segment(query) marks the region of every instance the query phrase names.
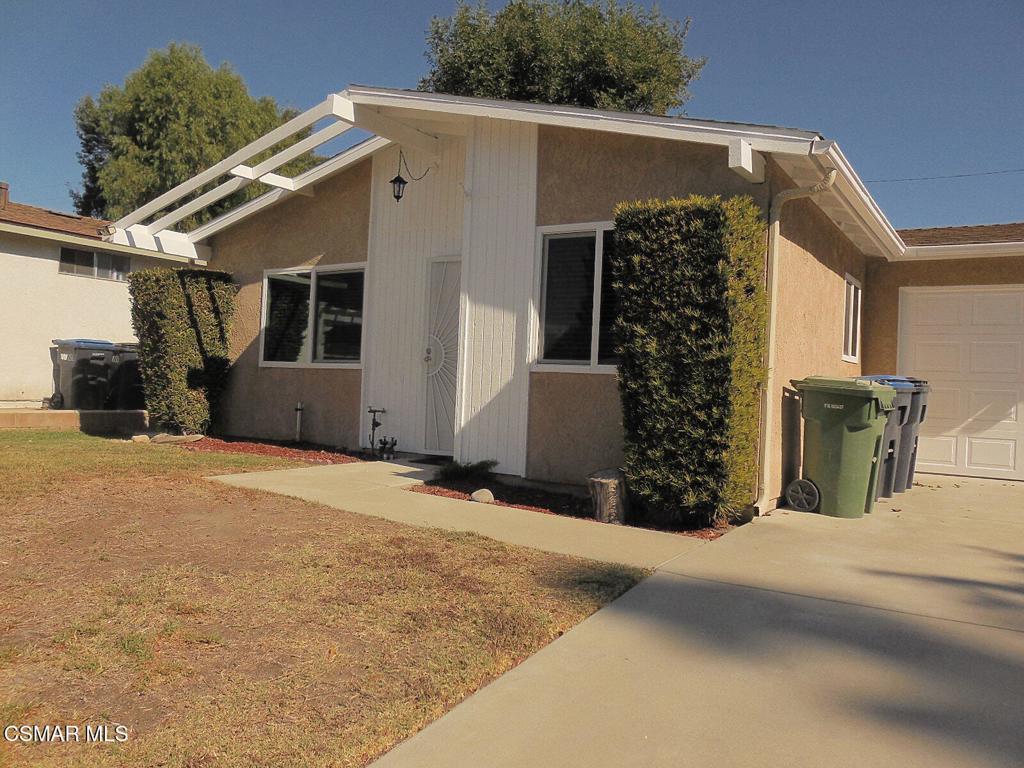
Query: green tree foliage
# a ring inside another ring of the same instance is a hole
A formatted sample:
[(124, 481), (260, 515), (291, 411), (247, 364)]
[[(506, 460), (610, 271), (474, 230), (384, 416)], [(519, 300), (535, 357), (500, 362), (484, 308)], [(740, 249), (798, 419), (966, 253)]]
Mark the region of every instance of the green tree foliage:
[(751, 198), (694, 197), (619, 204), (615, 213), (616, 246), (612, 257), (613, 283), (619, 302), (619, 314), (614, 325), (620, 358), (619, 377), (625, 434), (626, 473), (631, 492), (650, 513), (667, 520), (698, 526), (714, 524), (749, 507), (755, 494), (759, 424), (759, 393), (765, 377), (764, 356), (766, 314), (763, 281), (764, 222)]
[(432, 19), (427, 41), (430, 71), (420, 84), (422, 90), (460, 95), (663, 114), (681, 106), (689, 97), (688, 85), (699, 73), (705, 60), (688, 58), (683, 51), (690, 20), (682, 23), (665, 18), (657, 9), (647, 10), (631, 2), (621, 4), (611, 0), (513, 0), (493, 15), (482, 0), (477, 6), (461, 2), (452, 17)]
[[(80, 143), (78, 158), (83, 167), (82, 189), (72, 193), (79, 214), (116, 219), (200, 172), (294, 116), (295, 110), (281, 110), (271, 98), (252, 98), (242, 78), (225, 63), (213, 70), (196, 46), (172, 44), (165, 50), (151, 52), (143, 66), (128, 76), (123, 85), (107, 85), (96, 99), (88, 95), (77, 104), (74, 115)], [(188, 231), (221, 212), (264, 191), (260, 184), (254, 184), (179, 223), (179, 228)], [(313, 166), (319, 158), (308, 154), (284, 166), (281, 173), (292, 175)], [(278, 150), (308, 135), (308, 131), (279, 144)]]
[(229, 374), (229, 331), (234, 312), (234, 300), (237, 289), (228, 274), (209, 270), (154, 268), (131, 273), (129, 279), (133, 327), (139, 340), (139, 361), (147, 408), (152, 421), (166, 428), (188, 433), (205, 433), (216, 418), (216, 411)]

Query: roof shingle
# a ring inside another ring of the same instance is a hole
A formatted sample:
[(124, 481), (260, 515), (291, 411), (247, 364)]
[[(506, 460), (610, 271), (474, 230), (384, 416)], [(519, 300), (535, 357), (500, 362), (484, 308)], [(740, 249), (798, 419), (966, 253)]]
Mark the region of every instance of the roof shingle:
[(101, 237), (100, 230), (108, 225), (108, 221), (61, 212), (24, 204), (8, 201), (4, 207), (0, 208), (0, 222), (4, 222), (98, 239)]
[(932, 228), (920, 228), (899, 230), (899, 235), (907, 246), (923, 246), (1013, 242), (1024, 242), (1024, 222)]

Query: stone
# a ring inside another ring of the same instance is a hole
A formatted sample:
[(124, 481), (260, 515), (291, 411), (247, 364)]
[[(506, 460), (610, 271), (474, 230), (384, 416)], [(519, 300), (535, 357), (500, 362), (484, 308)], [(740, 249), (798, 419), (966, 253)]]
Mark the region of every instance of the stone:
[(151, 439), (149, 435), (145, 434), (136, 434), (131, 437), (131, 441), (137, 443), (149, 443)]
[(494, 495), (489, 489), (484, 488), (474, 491), (471, 495), (472, 500), (480, 503), (493, 504), (495, 501)]
[(594, 517), (597, 521), (621, 525), (625, 523), (628, 510), (625, 476), (620, 469), (606, 469), (592, 474), (588, 479), (588, 483), (594, 510)]
[(203, 439), (203, 435), (174, 435), (166, 433), (161, 433), (151, 437), (151, 442), (157, 444), (177, 444), (193, 442)]

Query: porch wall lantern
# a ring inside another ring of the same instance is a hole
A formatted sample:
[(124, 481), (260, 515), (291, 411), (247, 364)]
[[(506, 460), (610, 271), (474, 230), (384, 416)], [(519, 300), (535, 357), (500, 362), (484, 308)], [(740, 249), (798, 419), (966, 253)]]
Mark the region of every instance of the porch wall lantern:
[(404, 151), (400, 149), (398, 164), (398, 172), (395, 177), (389, 181), (392, 186), (393, 194), (396, 203), (401, 201), (404, 195), (405, 189), (409, 182), (402, 176), (402, 170), (404, 166), (406, 172), (410, 174), (412, 181), (418, 181), (423, 179), (430, 171), (429, 166), (425, 172), (417, 177), (411, 171), (404, 155)]

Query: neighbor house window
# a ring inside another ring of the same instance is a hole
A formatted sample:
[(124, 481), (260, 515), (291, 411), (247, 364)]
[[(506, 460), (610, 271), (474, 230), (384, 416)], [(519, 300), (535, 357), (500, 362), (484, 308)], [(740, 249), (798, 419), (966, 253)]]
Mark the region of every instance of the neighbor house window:
[(130, 271), (130, 257), (124, 255), (92, 252), (68, 248), (62, 248), (60, 253), (59, 266), (59, 273), (70, 274), (125, 282)]
[(361, 352), (365, 272), (362, 268), (338, 267), (319, 267), (307, 270), (267, 272), (265, 280), (263, 342), (263, 363), (284, 365), (360, 363)]
[(614, 246), (614, 234), (610, 223), (581, 231), (548, 233), (543, 236), (541, 305), (540, 362), (584, 366), (613, 365), (617, 362), (612, 327), (616, 313), (615, 294), (611, 287), (611, 270), (610, 261)]
[(861, 318), (862, 288), (859, 282), (850, 275), (846, 275), (843, 353), (843, 360), (850, 362), (858, 362), (861, 339)]

